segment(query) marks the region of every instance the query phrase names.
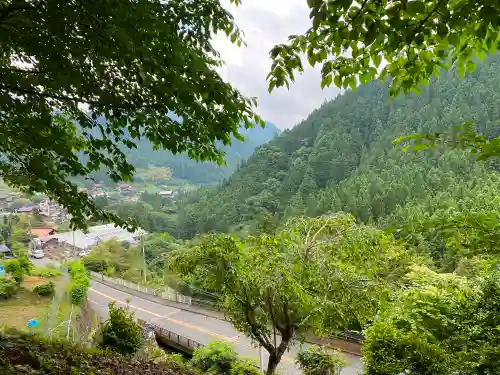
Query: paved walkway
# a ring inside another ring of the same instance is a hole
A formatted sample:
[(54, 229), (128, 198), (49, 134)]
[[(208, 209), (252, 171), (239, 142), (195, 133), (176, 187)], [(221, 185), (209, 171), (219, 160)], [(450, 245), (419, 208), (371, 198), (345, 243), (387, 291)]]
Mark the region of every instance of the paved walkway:
[[(231, 343), (240, 355), (255, 358), (258, 362), (258, 349), (252, 345), (251, 340), (238, 332), (234, 328), (229, 322), (183, 310), (155, 303), (118, 290), (93, 280), (88, 293), (88, 299), (99, 316), (108, 317), (108, 302), (115, 300), (120, 305), (126, 305), (126, 299), (130, 299), (130, 306), (136, 317), (156, 324), (180, 335), (204, 344), (216, 340), (223, 340)], [(300, 372), (295, 363), (295, 359), (298, 348), (293, 346), (284, 356), (278, 369), (284, 374), (299, 374)], [(341, 375), (352, 375), (361, 373), (362, 364), (360, 358), (356, 356), (345, 354), (345, 358), (349, 362), (349, 366), (342, 371)], [(267, 353), (264, 349), (265, 362), (267, 365)]]

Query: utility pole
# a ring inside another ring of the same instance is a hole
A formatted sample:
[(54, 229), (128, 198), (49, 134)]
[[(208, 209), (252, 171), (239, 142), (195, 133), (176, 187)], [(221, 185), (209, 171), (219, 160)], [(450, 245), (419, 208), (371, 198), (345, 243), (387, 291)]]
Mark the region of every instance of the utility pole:
[(143, 261), (143, 280), (146, 285), (146, 274), (147, 268), (145, 254), (144, 243), (143, 239), (144, 235), (144, 233), (141, 228), (141, 245)]
[(259, 352), (260, 366), (260, 370), (263, 375), (265, 372), (264, 356), (263, 349), (262, 345), (259, 345)]

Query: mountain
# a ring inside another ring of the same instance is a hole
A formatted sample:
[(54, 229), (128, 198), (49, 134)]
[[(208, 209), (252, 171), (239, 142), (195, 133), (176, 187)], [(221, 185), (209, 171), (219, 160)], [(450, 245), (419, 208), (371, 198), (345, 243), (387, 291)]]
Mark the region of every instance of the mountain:
[(228, 231), (243, 223), (276, 222), (294, 215), (317, 215), (330, 211), (342, 210), (353, 214), (362, 222), (376, 221), (381, 222), (402, 207), (444, 192), (452, 198), (469, 194), (475, 186), (497, 175), (495, 163), (478, 162), (467, 152), (449, 147), (423, 152), (412, 151), (404, 152), (393, 147), (392, 142), (397, 137), (410, 134), (449, 131), (469, 120), (473, 121), (480, 132), (489, 136), (500, 136), (500, 59), (495, 57), (486, 62), (477, 71), (461, 80), (454, 71), (444, 72), (418, 95), (411, 95), (392, 99), (388, 98), (388, 86), (382, 82), (374, 82), (343, 94), (312, 112), (307, 119), (257, 149), (251, 157), (239, 167), (233, 175), (218, 186), (199, 190), (186, 196), (179, 202), (178, 217), (179, 235), (185, 237), (210, 230)]
[[(133, 140), (138, 147), (134, 149), (122, 148), (129, 163), (135, 166), (137, 171), (134, 179), (148, 178), (140, 174), (157, 173), (154, 169), (159, 168), (163, 169), (168, 168), (167, 172), (160, 170), (155, 179), (158, 183), (182, 182), (186, 182), (195, 185), (213, 185), (230, 176), (242, 162), (250, 156), (256, 148), (268, 142), (280, 133), (280, 129), (270, 122), (266, 122), (265, 127), (258, 126), (248, 129), (240, 129), (240, 134), (246, 138), (244, 142), (234, 139), (231, 146), (221, 145), (221, 149), (226, 153), (227, 166), (220, 166), (215, 163), (207, 162), (199, 163), (191, 159), (186, 154), (175, 155), (166, 150), (154, 150), (148, 139)], [(94, 179), (105, 183), (109, 181), (104, 167), (101, 171), (93, 174)], [(100, 117), (96, 120), (102, 124), (106, 122), (105, 117)], [(99, 129), (94, 129), (95, 136), (100, 136)]]
[(137, 168), (166, 167), (170, 169), (174, 178), (181, 179), (196, 185), (201, 184), (209, 185), (214, 184), (231, 175), (236, 169), (238, 165), (249, 157), (253, 152), (255, 148), (269, 141), (281, 132), (273, 123), (267, 122), (264, 128), (258, 126), (248, 129), (242, 129), (241, 133), (245, 138), (244, 142), (233, 140), (232, 146), (221, 146), (226, 155), (227, 166), (219, 166), (215, 163), (198, 163), (190, 158), (186, 155), (173, 155), (171, 152), (162, 150), (155, 151), (148, 140), (142, 140), (137, 143), (138, 149), (126, 150), (127, 159)]

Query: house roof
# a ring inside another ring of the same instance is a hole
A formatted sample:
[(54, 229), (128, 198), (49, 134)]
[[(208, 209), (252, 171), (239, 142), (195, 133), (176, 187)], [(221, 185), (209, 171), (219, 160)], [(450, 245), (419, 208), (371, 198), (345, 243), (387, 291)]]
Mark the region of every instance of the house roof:
[(22, 206), (24, 207), (20, 207), (17, 211), (18, 212), (30, 212), (34, 210), (34, 209), (38, 207), (34, 206)]
[(10, 253), (11, 251), (9, 247), (8, 246), (4, 244), (0, 244), (0, 253)]
[(32, 234), (37, 236), (41, 238), (41, 237), (45, 237), (53, 233), (55, 229), (51, 228), (32, 228), (31, 231)]
[(55, 234), (50, 236), (50, 238), (58, 239), (58, 242), (63, 242), (72, 245), (74, 244), (76, 248), (82, 249), (86, 249), (97, 244), (98, 242), (113, 239), (134, 243), (141, 232), (140, 229), (133, 233), (119, 227), (117, 227), (113, 224), (106, 224), (97, 226), (89, 227), (87, 233), (82, 232), (80, 230)]
[(160, 191), (159, 194), (162, 195), (172, 195), (173, 193), (173, 191), (169, 191), (171, 190), (167, 191)]

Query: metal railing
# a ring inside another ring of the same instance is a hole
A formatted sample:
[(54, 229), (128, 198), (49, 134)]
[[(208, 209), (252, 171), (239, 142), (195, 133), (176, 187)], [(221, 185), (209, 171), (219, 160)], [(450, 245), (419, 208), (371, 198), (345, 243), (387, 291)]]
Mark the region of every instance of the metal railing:
[(112, 284), (119, 285), (123, 286), (129, 289), (136, 290), (142, 293), (155, 296), (163, 299), (183, 304), (192, 305), (193, 301), (192, 297), (186, 296), (178, 293), (174, 290), (172, 288), (166, 287), (158, 289), (153, 289), (145, 286), (120, 279), (109, 277), (99, 273), (91, 271), (88, 273), (93, 277), (107, 282)]
[(176, 344), (181, 347), (186, 349), (190, 352), (204, 345), (194, 340), (188, 338), (184, 336), (178, 334), (167, 329), (141, 319), (138, 319), (137, 322), (144, 328), (148, 328), (154, 331), (156, 335), (166, 340), (172, 344)]

